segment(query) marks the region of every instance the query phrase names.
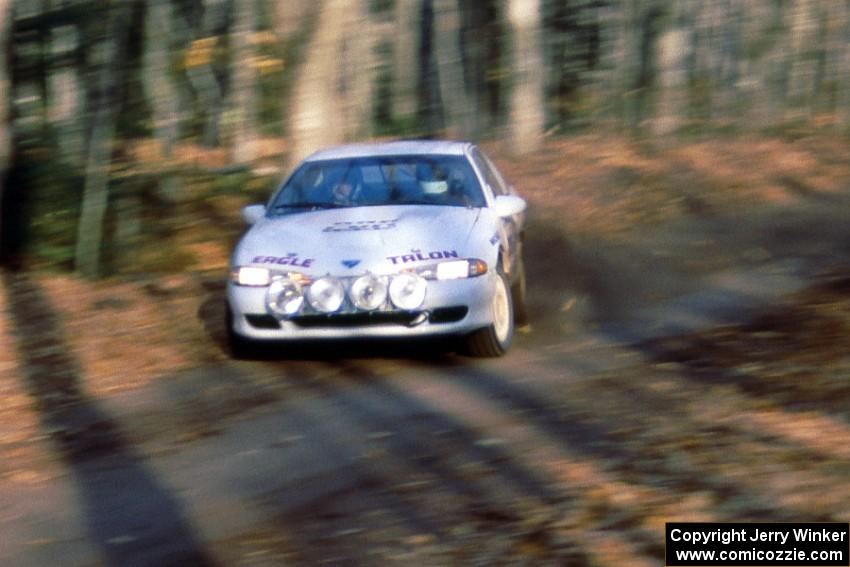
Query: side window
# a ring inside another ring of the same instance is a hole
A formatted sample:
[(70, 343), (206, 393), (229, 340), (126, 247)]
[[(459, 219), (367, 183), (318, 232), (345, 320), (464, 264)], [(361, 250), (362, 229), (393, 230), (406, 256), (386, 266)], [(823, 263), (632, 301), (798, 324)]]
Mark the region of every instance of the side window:
[(510, 194), (509, 188), (502, 177), (487, 157), (479, 150), (475, 148), (472, 153), (472, 156), (485, 181), (491, 188), (495, 196)]

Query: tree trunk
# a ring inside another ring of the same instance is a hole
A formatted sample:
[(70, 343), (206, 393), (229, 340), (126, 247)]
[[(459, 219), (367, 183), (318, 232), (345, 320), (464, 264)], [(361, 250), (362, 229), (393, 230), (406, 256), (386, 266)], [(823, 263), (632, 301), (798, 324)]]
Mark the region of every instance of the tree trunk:
[(629, 77), (634, 67), (632, 60), (634, 51), (631, 47), (634, 35), (631, 23), (631, 0), (620, 0), (609, 5), (597, 7), (597, 19), (600, 31), (601, 55), (599, 65), (599, 94), (604, 98), (603, 113), (607, 115), (615, 129), (624, 131), (630, 122), (628, 118), (628, 98), (633, 82)]
[(346, 0), (330, 0), (323, 3), (319, 9), (317, 25), (298, 70), (292, 97), (292, 106), (290, 122), (291, 144), (289, 155), (290, 166), (295, 166), (306, 156), (323, 147), (341, 142), (343, 138), (341, 124), (344, 120), (343, 102), (339, 97), (339, 66), (338, 53), (339, 39), (343, 36), (346, 20), (345, 16), (348, 5)]
[(117, 109), (120, 98), (117, 91), (121, 82), (120, 71), (125, 64), (124, 58), (127, 29), (127, 15), (123, 6), (112, 7), (107, 37), (98, 48), (97, 66), (98, 64), (96, 102), (89, 145), (75, 255), (75, 267), (84, 276), (94, 278), (100, 275), (101, 262), (100, 252), (102, 241), (103, 225), (108, 203), (109, 168), (113, 147)]
[(190, 46), (185, 64), (187, 77), (204, 113), (204, 127), (201, 140), (208, 148), (219, 145), (219, 123), (223, 107), (224, 94), (213, 67), (213, 59), (214, 51), (218, 46), (216, 31), (221, 27), (220, 21), (227, 21), (227, 0), (203, 0), (204, 16), (197, 36)]
[[(11, 97), (11, 75), (9, 65), (10, 36), (12, 17), (12, 6), (13, 0), (0, 0), (0, 93), (4, 94), (0, 98), (0, 198), (2, 198), (6, 173), (9, 166), (12, 145), (10, 103)], [(0, 219), (2, 219), (2, 211), (0, 211)]]
[(305, 25), (305, 18), (309, 10), (310, 0), (268, 0), (274, 15), (275, 28), (275, 32), (281, 39), (285, 40), (298, 31), (301, 26)]
[(82, 111), (84, 92), (74, 54), (80, 45), (79, 32), (77, 26), (63, 25), (50, 30), (50, 55), (51, 59), (47, 79), (47, 100), (48, 120), (56, 134), (56, 150), (63, 160), (76, 166), (81, 165), (84, 159), (84, 145), (82, 127), (79, 117)]
[(500, 64), (498, 46), (502, 36), (498, 22), (497, 7), (493, 0), (476, 2), (458, 2), (461, 19), (460, 41), (463, 77), (466, 88), (472, 128), (469, 136), (473, 139), (479, 139), (485, 132), (493, 127), (498, 117), (497, 98), (499, 79), (492, 70)]
[(170, 71), (171, 46), (170, 41), (173, 17), (169, 0), (151, 0), (145, 20), (145, 32), (142, 81), (146, 96), (151, 106), (154, 135), (159, 145), (161, 155), (167, 160), (171, 157), (173, 148), (179, 136), (179, 124), (177, 103), (179, 96)]
[(418, 72), (417, 82), (418, 86), (417, 117), (422, 134), (429, 137), (436, 136), (443, 131), (445, 124), (440, 105), (440, 94), (438, 70), (434, 44), (434, 0), (422, 0), (420, 7), (419, 27)]
[(674, 14), (670, 19), (670, 24), (660, 35), (658, 42), (658, 89), (652, 129), (655, 136), (665, 137), (675, 134), (681, 126), (686, 112), (686, 98), (688, 50), (691, 44), (683, 14)]
[(6, 242), (14, 236), (8, 222), (10, 212), (6, 207), (9, 202), (6, 184), (12, 154), (11, 117), (10, 108), (11, 90), (11, 76), (9, 61), (10, 38), (12, 15), (12, 0), (0, 0), (0, 93), (6, 93), (5, 97), (0, 95), (0, 264), (6, 264), (12, 255), (13, 242)]
[[(169, 167), (174, 147), (180, 135), (180, 116), (179, 109), (180, 93), (171, 74), (170, 61), (172, 44), (171, 39), (174, 26), (174, 16), (169, 0), (151, 0), (145, 19), (144, 43), (142, 59), (142, 82), (146, 97), (150, 104), (155, 137), (158, 147), (158, 155)], [(159, 181), (159, 194), (168, 201), (176, 200), (178, 191), (176, 176), (165, 172)]]
[(464, 78), (462, 52), (460, 46), (460, 17), (457, 0), (435, 0), (435, 41), (441, 99), (444, 116), (447, 120), (450, 136), (461, 139), (471, 139), (475, 134), (473, 107), (468, 95)]
[(813, 103), (815, 68), (815, 59), (811, 56), (815, 46), (826, 38), (817, 37), (817, 21), (812, 2), (808, 0), (796, 0), (790, 11), (791, 61), (788, 88), (788, 105), (786, 109), (786, 118), (799, 118), (808, 116)]
[(774, 124), (782, 119), (786, 101), (790, 55), (789, 43), (785, 18), (786, 6), (771, 0), (755, 0), (745, 5), (748, 13), (745, 19), (750, 21), (743, 35), (748, 43), (745, 52), (753, 54), (745, 58), (745, 66), (740, 74), (747, 78), (744, 82), (749, 109), (748, 127), (759, 130)]
[(372, 131), (371, 125), (373, 94), (373, 85), (376, 67), (374, 48), (374, 30), (368, 14), (367, 0), (356, 0), (348, 3), (348, 8), (344, 10), (343, 36), (337, 45), (338, 57), (335, 63), (338, 67), (339, 80), (337, 86), (343, 114), (343, 137), (347, 142), (370, 136)]
[(838, 13), (841, 14), (837, 28), (839, 32), (834, 45), (836, 70), (834, 76), (837, 83), (835, 97), (836, 128), (844, 132), (850, 132), (850, 39), (850, 2), (846, 2)]
[(543, 65), (540, 42), (541, 18), (541, 7), (540, 0), (507, 0), (507, 19), (513, 40), (512, 57), (512, 86), (509, 123), (511, 148), (516, 155), (528, 154), (539, 148), (542, 142), (545, 121), (543, 90)]
[(398, 117), (407, 118), (415, 114), (416, 106), (416, 60), (418, 40), (418, 35), (420, 30), (416, 0), (396, 0), (395, 5), (395, 29), (393, 55), (394, 59), (393, 82), (393, 104), (394, 114)]
[(254, 51), (249, 39), (254, 30), (254, 0), (235, 0), (235, 22), (231, 35), (232, 55), (230, 63), (231, 67), (231, 87), (233, 95), (234, 132), (232, 143), (232, 158), (237, 163), (249, 163), (255, 158), (254, 145), (257, 139), (256, 110), (258, 100), (256, 78), (256, 70), (253, 63)]

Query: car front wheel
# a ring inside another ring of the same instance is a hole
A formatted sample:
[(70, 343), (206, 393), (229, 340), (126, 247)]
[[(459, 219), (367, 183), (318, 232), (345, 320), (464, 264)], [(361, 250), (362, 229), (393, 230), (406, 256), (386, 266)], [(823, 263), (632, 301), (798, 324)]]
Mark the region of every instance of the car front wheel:
[(517, 263), (515, 280), (511, 288), (511, 295), (514, 314), (514, 320), (517, 325), (521, 326), (529, 324), (529, 318), (526, 301), (527, 287), (524, 261), (521, 255)]
[(478, 357), (496, 357), (504, 355), (511, 345), (514, 329), (514, 317), (510, 286), (506, 276), (499, 269), (490, 306), (491, 323), (487, 326), (472, 333), (466, 337), (466, 346), (469, 354)]

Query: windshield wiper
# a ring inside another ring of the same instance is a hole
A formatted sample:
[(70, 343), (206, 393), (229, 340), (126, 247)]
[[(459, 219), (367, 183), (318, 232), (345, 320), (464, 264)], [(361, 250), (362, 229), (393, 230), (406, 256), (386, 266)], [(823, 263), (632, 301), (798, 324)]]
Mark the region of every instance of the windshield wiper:
[(388, 204), (397, 205), (425, 205), (448, 206), (455, 206), (451, 203), (422, 199), (411, 199), (394, 202)]
[(345, 204), (325, 202), (298, 202), (294, 203), (286, 203), (275, 205), (273, 210), (277, 210), (289, 208), (325, 209), (340, 208), (344, 208), (350, 206)]

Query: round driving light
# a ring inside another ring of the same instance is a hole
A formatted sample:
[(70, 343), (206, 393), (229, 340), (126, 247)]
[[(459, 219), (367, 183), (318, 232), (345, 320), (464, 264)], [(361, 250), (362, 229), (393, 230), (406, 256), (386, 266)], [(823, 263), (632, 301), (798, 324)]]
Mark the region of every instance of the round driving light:
[(401, 309), (410, 310), (420, 307), (424, 301), (427, 285), (425, 279), (418, 275), (413, 273), (406, 273), (395, 276), (392, 280), (389, 287), (389, 292), (392, 303), (397, 307)]
[(387, 285), (382, 279), (370, 274), (358, 278), (352, 285), (350, 291), (351, 300), (357, 308), (365, 310), (373, 310), (378, 308), (385, 302), (387, 295)]
[(283, 316), (288, 316), (297, 313), (301, 308), (304, 302), (304, 298), (301, 287), (298, 283), (286, 278), (273, 280), (267, 293), (267, 304), (269, 309), (275, 314)]
[(308, 299), (311, 306), (318, 311), (325, 313), (329, 313), (334, 312), (340, 309), (343, 303), (345, 295), (344, 287), (340, 281), (331, 277), (325, 277), (315, 281), (310, 287), (308, 291)]

